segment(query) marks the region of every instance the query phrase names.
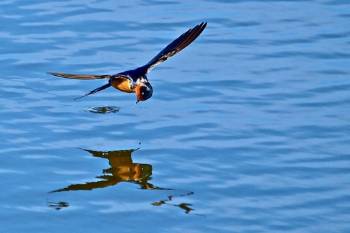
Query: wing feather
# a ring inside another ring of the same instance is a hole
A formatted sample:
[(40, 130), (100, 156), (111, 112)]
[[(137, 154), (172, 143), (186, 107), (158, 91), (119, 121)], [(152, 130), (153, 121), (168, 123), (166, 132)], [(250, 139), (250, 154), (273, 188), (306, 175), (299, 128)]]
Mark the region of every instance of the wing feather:
[(49, 74), (53, 75), (53, 76), (65, 78), (72, 79), (88, 80), (99, 79), (105, 79), (113, 77), (110, 75), (94, 75), (76, 74), (69, 74), (57, 72), (49, 72)]
[(173, 41), (168, 45), (152, 59), (146, 64), (147, 71), (148, 70), (149, 70), (160, 63), (166, 61), (169, 57), (173, 56), (193, 42), (203, 31), (206, 27), (207, 23), (202, 22), (202, 23), (195, 26), (194, 28), (190, 29), (181, 35), (176, 39)]

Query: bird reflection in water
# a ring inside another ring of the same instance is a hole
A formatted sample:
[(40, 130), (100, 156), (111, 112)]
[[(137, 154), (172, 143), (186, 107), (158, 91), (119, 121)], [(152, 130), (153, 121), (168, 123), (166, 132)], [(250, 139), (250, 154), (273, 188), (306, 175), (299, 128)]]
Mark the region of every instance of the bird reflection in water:
[(132, 153), (138, 149), (123, 150), (109, 151), (106, 152), (102, 151), (97, 151), (82, 149), (88, 152), (95, 157), (107, 159), (109, 162), (110, 167), (103, 170), (103, 175), (95, 177), (101, 180), (94, 182), (89, 182), (81, 184), (73, 184), (63, 188), (52, 191), (53, 192), (73, 191), (84, 190), (91, 190), (99, 188), (103, 188), (116, 185), (119, 183), (124, 182), (133, 183), (139, 185), (141, 189), (145, 189), (152, 190), (156, 189), (161, 190), (165, 189), (155, 186), (149, 182), (151, 178), (152, 172), (152, 165), (146, 164), (134, 163), (132, 159)]
[(154, 206), (170, 205), (176, 207), (178, 207), (185, 211), (186, 214), (188, 214), (195, 209), (191, 208), (192, 205), (188, 203), (184, 203), (174, 204), (170, 203), (175, 199), (173, 198), (188, 196), (195, 194), (192, 192), (188, 192), (180, 195), (169, 195), (166, 199), (154, 202), (151, 204)]
[[(110, 167), (103, 170), (103, 175), (95, 177), (101, 180), (94, 182), (89, 182), (81, 184), (73, 184), (63, 188), (52, 191), (49, 193), (53, 193), (69, 191), (90, 190), (117, 185), (118, 183), (125, 182), (137, 184), (141, 189), (150, 190), (172, 190), (174, 189), (160, 188), (150, 183), (152, 172), (152, 165), (146, 164), (134, 163), (132, 159), (132, 153), (138, 149), (107, 151), (97, 151), (82, 149), (88, 152), (94, 157), (108, 159)], [(159, 207), (164, 205), (176, 207), (180, 208), (187, 214), (194, 210), (189, 203), (184, 203), (174, 204), (176, 198), (193, 195), (193, 192), (188, 192), (178, 195), (170, 195), (166, 198), (152, 203), (153, 206), (157, 206)], [(70, 206), (67, 202), (59, 201), (61, 202), (48, 202), (48, 206), (57, 210), (63, 209)]]

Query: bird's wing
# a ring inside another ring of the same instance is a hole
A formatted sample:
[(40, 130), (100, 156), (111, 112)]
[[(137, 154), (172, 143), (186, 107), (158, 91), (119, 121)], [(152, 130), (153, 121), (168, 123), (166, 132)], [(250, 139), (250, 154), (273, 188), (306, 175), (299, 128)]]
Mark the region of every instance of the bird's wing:
[(98, 79), (105, 79), (113, 77), (110, 75), (94, 75), (76, 74), (70, 74), (55, 72), (50, 72), (48, 73), (57, 77), (59, 77), (71, 79), (89, 80)]
[(104, 188), (106, 187), (115, 185), (120, 182), (120, 180), (112, 176), (107, 176), (107, 179), (104, 179), (99, 181), (93, 182), (89, 182), (82, 184), (74, 184), (67, 186), (67, 187), (51, 191), (50, 193), (60, 192), (69, 191), (91, 190), (98, 188)]
[(167, 46), (150, 61), (146, 64), (147, 71), (148, 71), (160, 63), (165, 61), (170, 57), (174, 55), (186, 47), (190, 44), (200, 35), (207, 25), (207, 23), (201, 22), (203, 23), (197, 25), (193, 28), (190, 29), (173, 41)]

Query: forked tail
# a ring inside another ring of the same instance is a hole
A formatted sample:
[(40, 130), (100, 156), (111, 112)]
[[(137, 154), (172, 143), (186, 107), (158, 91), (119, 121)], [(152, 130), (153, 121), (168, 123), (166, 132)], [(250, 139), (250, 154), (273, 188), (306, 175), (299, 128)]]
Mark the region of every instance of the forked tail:
[(90, 92), (83, 95), (74, 99), (74, 100), (78, 100), (89, 95), (94, 94), (111, 86), (111, 85), (112, 84), (108, 83), (91, 91)]

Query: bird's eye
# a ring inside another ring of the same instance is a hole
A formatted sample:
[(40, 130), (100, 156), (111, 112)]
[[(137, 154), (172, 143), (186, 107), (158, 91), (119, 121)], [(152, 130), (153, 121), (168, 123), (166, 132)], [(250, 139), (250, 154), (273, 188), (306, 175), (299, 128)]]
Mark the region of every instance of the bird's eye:
[(140, 94), (144, 95), (146, 93), (143, 92)]

